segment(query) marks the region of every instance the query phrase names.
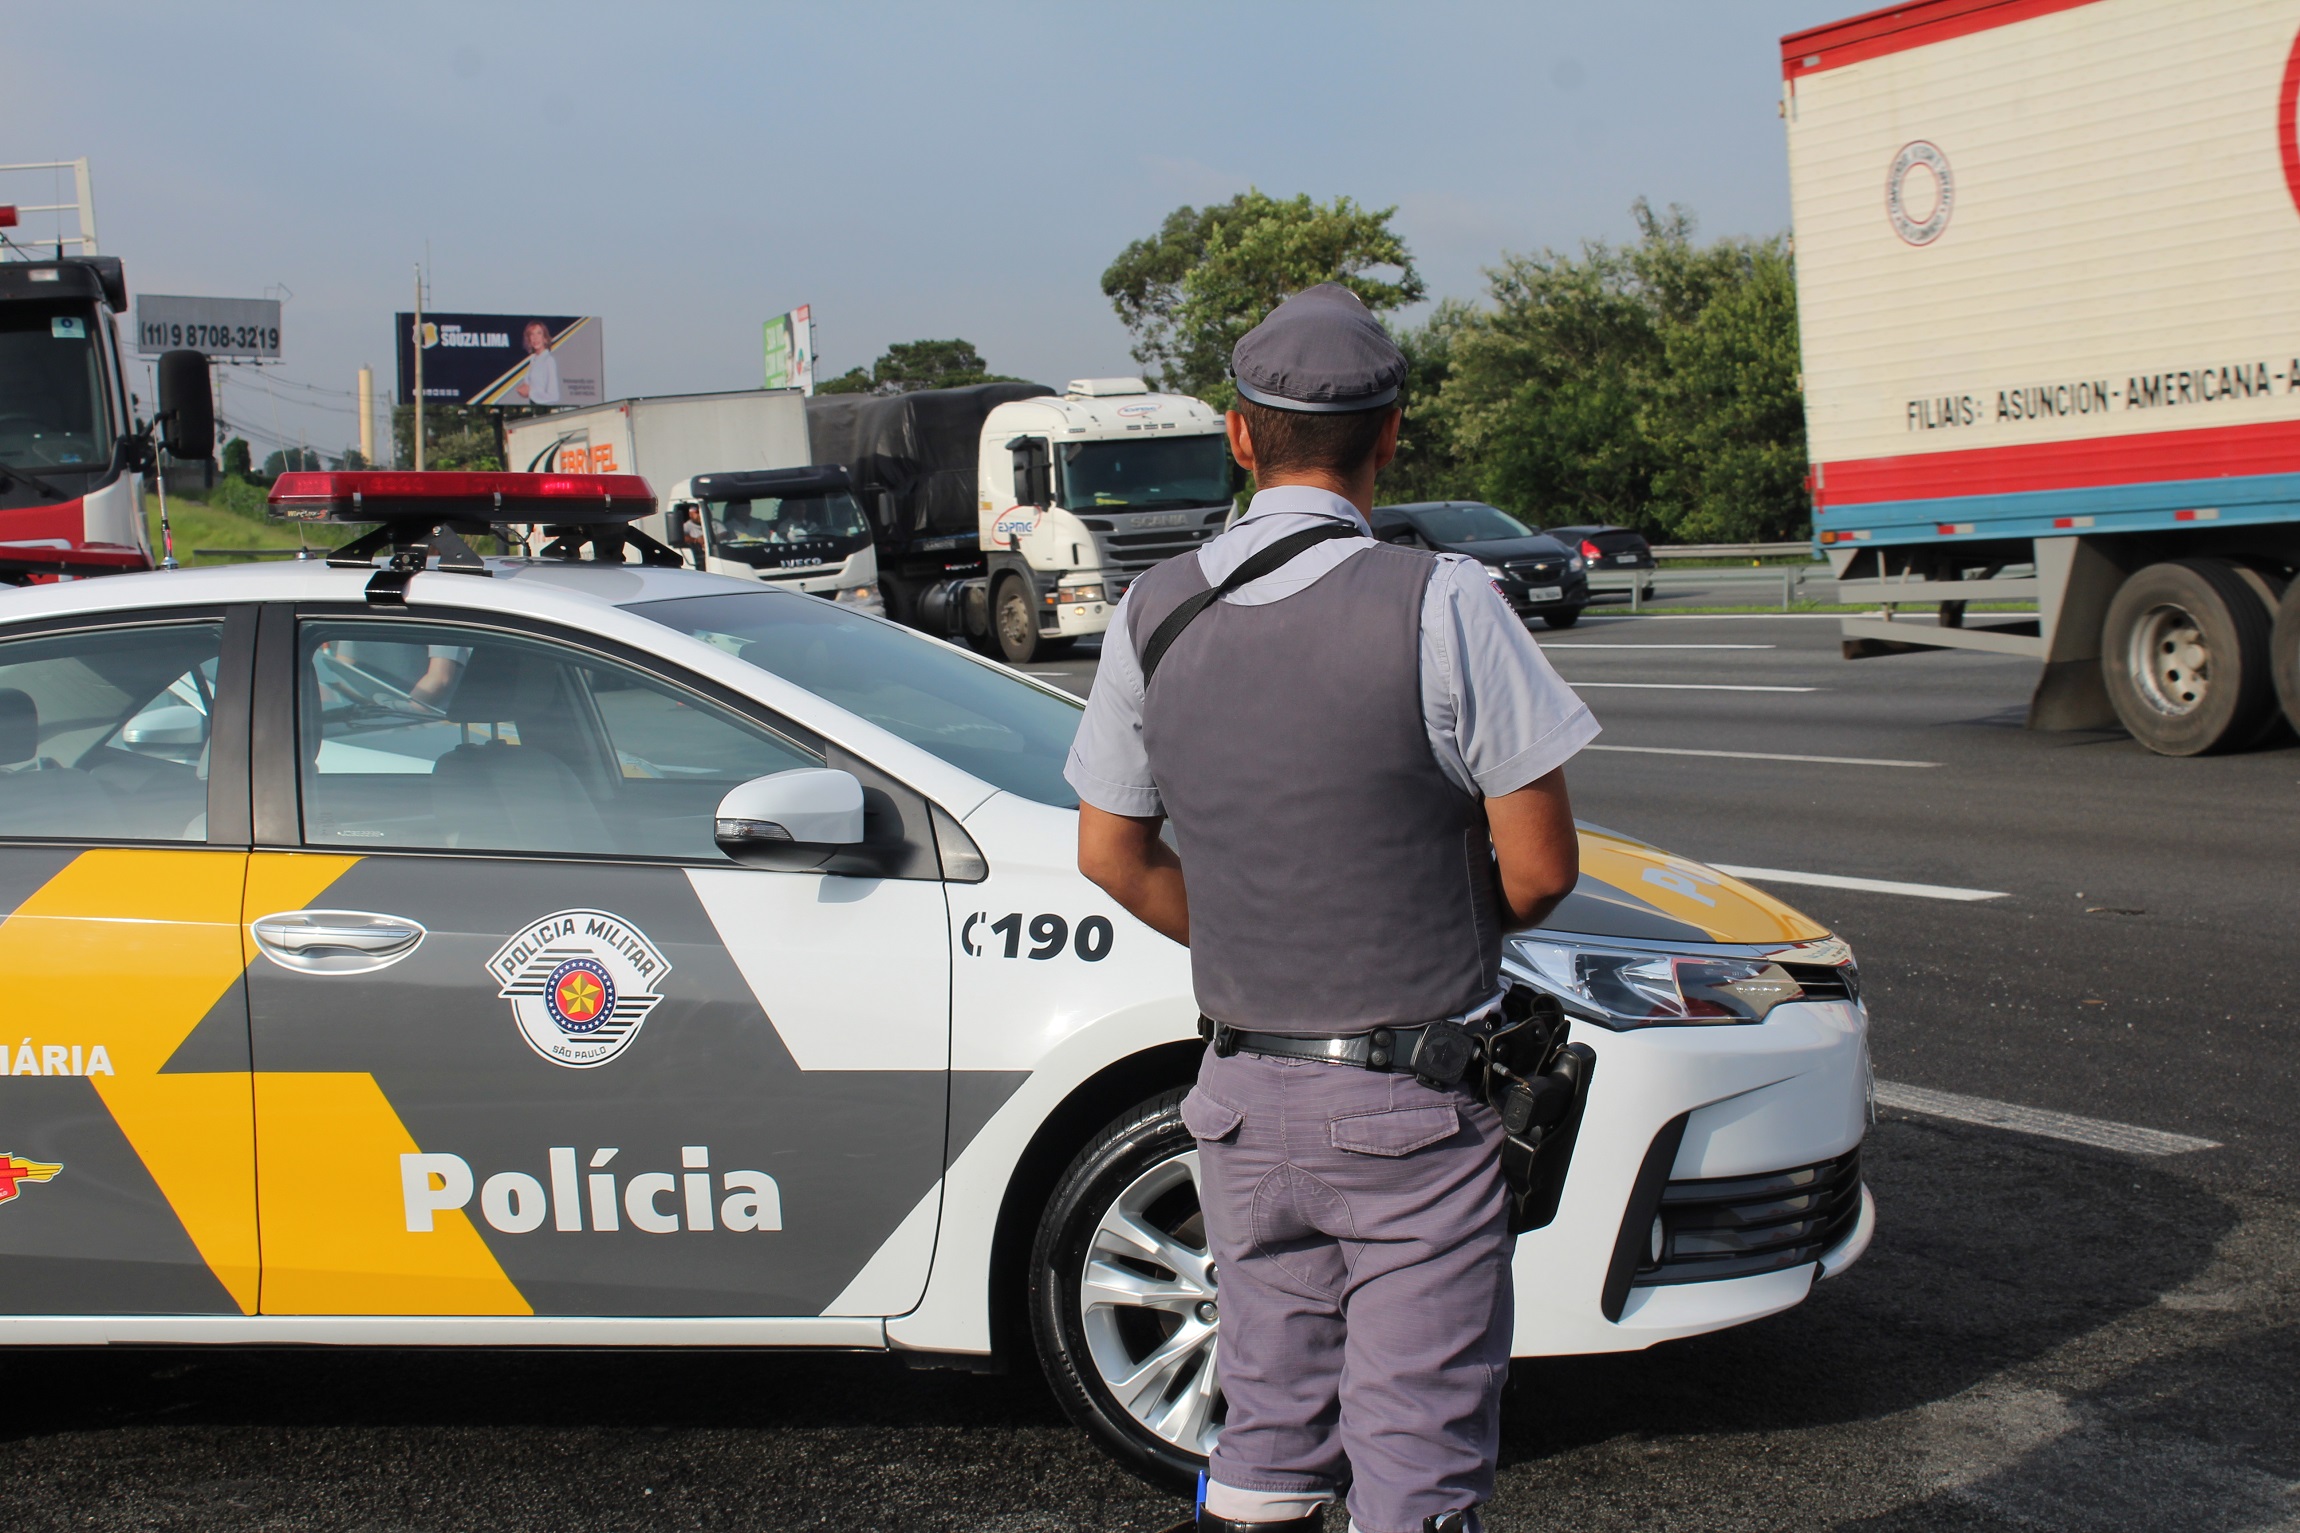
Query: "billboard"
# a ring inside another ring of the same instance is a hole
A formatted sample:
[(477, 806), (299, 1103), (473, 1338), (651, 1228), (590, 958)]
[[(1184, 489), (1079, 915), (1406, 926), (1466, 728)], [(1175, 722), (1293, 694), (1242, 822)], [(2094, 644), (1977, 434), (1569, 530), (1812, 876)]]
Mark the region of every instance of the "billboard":
[(812, 396), (815, 383), (815, 359), (811, 333), (811, 305), (803, 305), (764, 323), (765, 386), (769, 388), (799, 388)]
[(240, 360), (280, 359), (281, 301), (138, 294), (135, 305), (135, 326), (138, 354), (149, 358), (174, 349), (195, 349), (213, 358)]
[[(494, 407), (546, 406), (567, 407), (595, 404), (605, 400), (601, 323), (597, 317), (514, 314), (429, 313), (423, 317), (423, 385), (425, 402)], [(414, 402), (414, 314), (396, 314), (398, 403)]]

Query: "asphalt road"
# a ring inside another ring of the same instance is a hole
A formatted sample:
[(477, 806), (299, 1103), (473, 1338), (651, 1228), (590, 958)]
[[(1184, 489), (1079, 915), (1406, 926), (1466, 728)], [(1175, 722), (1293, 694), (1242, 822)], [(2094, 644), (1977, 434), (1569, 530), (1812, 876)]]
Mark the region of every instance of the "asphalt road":
[[(2002, 893), (1977, 902), (1778, 883), (1772, 888), (1850, 938), (1861, 958), (1880, 1079), (2216, 1140), (2220, 1148), (2148, 1157), (1888, 1109), (1864, 1156), (1881, 1222), (1869, 1257), (1789, 1315), (1643, 1354), (1519, 1365), (1493, 1529), (2167, 1529), (2300, 1529), (2300, 1116), (2291, 869), (2300, 865), (2300, 745), (2210, 760), (2163, 761), (2116, 735), (2033, 735), (2021, 729), (2030, 665), (1955, 653), (1842, 663), (1830, 619), (1597, 619), (1543, 638), (1606, 727), (1569, 776), (1583, 817), (1706, 861)], [(0, 1363), (0, 1528), (438, 1530), (873, 1529), (999, 1533), (1112, 1533), (1163, 1526), (1182, 1507), (1109, 1466), (1066, 1424), (1036, 1378), (908, 1372), (883, 1360), (833, 1357), (116, 1353), (21, 1354)], [(1083, 690), (1091, 654), (1043, 668)]]

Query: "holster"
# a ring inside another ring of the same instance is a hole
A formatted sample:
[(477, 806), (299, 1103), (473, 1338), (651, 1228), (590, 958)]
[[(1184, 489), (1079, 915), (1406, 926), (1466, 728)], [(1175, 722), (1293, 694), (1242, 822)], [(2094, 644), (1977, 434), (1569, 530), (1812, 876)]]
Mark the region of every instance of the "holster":
[(1475, 1094), (1500, 1115), (1505, 1134), (1500, 1160), (1509, 1198), (1509, 1228), (1512, 1235), (1545, 1226), (1555, 1217), (1596, 1061), (1592, 1048), (1568, 1040), (1570, 1023), (1558, 999), (1521, 984), (1512, 984), (1504, 999), (1502, 1020), (1485, 1032), (1476, 1069)]

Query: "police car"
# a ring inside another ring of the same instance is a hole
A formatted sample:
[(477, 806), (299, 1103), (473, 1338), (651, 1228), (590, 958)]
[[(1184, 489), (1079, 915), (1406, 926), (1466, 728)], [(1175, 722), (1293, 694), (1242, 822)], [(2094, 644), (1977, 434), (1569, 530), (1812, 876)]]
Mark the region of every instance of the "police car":
[[(886, 1350), (971, 1367), (1038, 1355), (1071, 1413), (1127, 1464), (1158, 1477), (1194, 1472), (1223, 1419), (1212, 1368), (1220, 1310), (1177, 1104), (1200, 1056), (1187, 953), (1132, 920), (1074, 870), (1075, 802), (1061, 775), (1078, 702), (949, 644), (812, 597), (693, 571), (625, 523), (653, 508), (643, 481), (605, 476), (309, 474), (281, 478), (275, 511), (372, 525), (335, 559), (136, 575), (0, 592), (0, 958), (15, 1016), (0, 1100), (0, 1342), (796, 1347)], [(1867, 1118), (1866, 1022), (1851, 952), (1819, 925), (1752, 888), (1649, 845), (1586, 828), (1581, 885), (1542, 930), (1511, 942), (1510, 971), (1561, 998), (1595, 1061), (1552, 1215), (1517, 1244), (1519, 1355), (1627, 1351), (1784, 1311), (1862, 1255), (1874, 1222), (1857, 1157)], [(524, 556), (479, 559), (468, 537), (533, 524)]]

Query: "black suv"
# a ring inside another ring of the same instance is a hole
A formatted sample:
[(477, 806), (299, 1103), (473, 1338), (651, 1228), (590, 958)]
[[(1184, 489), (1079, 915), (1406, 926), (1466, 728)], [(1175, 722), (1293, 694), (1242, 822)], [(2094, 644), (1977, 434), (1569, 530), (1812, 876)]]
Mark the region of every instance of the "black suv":
[(1590, 600), (1583, 558), (1557, 539), (1536, 531), (1502, 510), (1480, 502), (1444, 501), (1377, 506), (1369, 519), (1375, 536), (1386, 541), (1471, 556), (1485, 565), (1498, 588), (1521, 618), (1539, 617), (1551, 628), (1572, 627)]

